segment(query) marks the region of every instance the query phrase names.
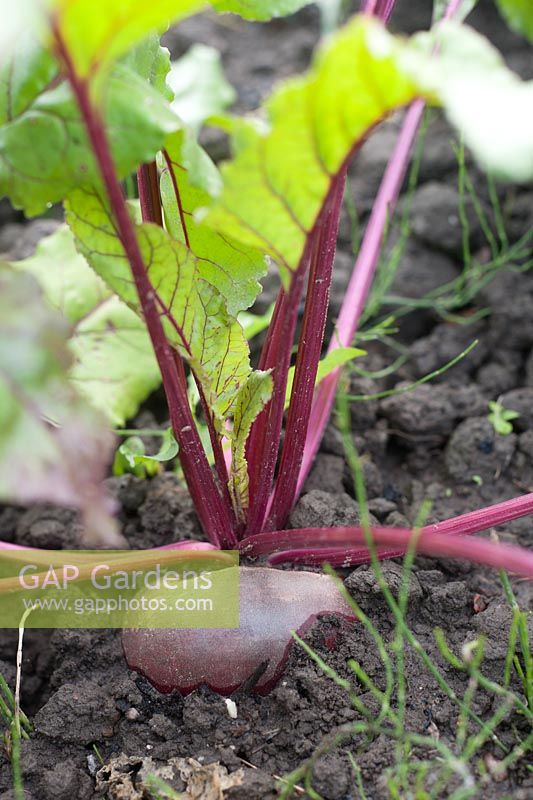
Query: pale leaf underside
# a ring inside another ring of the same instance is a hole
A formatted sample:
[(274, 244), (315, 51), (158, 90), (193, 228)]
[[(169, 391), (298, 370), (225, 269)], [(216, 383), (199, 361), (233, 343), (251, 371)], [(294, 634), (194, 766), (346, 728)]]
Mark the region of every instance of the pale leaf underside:
[(112, 437), (103, 424), (103, 420), (75, 393), (68, 379), (70, 356), (66, 343), (68, 328), (63, 319), (43, 302), (38, 285), (32, 276), (3, 266), (0, 271), (0, 409), (0, 495), (3, 499), (22, 503), (37, 502), (51, 502), (80, 508), (84, 514), (87, 537), (93, 543), (117, 544), (115, 526), (109, 514), (110, 509), (100, 484), (105, 475), (112, 448)]
[(160, 376), (149, 338), (142, 320), (113, 293), (88, 265), (83, 257), (76, 251), (72, 234), (66, 226), (62, 227), (39, 243), (35, 255), (12, 265), (16, 268), (30, 272), (37, 278), (47, 299), (71, 324), (68, 345), (74, 357), (69, 373), (72, 382), (81, 395), (104, 414), (113, 425), (122, 425), (137, 412), (139, 405), (160, 383)]

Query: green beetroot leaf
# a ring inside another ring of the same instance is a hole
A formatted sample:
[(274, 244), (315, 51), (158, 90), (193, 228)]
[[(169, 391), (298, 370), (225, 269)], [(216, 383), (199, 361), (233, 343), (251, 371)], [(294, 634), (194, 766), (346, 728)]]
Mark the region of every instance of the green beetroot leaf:
[(0, 124), (4, 125), (20, 116), (48, 86), (58, 73), (58, 66), (53, 56), (47, 51), (38, 45), (33, 35), (26, 33), (19, 37), (19, 41), (16, 51), (8, 62), (4, 63), (0, 66)]
[[(287, 81), (265, 104), (268, 126), (247, 126), (245, 136), (239, 131), (237, 155), (222, 168), (223, 190), (206, 217), (210, 224), (246, 244), (264, 249), (278, 261), (286, 285), (291, 271), (296, 270), (333, 180), (363, 137), (391, 111), (421, 95), (433, 103), (442, 103), (451, 121), (463, 131), (467, 143), (485, 166), (515, 180), (528, 180), (533, 174), (533, 138), (528, 134), (533, 127), (533, 83), (521, 82), (504, 64), (499, 54), (485, 39), (466, 27), (444, 22), (435, 33), (418, 35), (407, 41), (394, 38), (375, 20), (359, 15), (321, 46), (307, 75)], [(431, 55), (437, 42), (441, 49), (439, 55)]]
[(255, 20), (268, 20), (274, 17), (279, 17), (288, 15), (297, 11), (304, 6), (309, 4), (312, 0), (209, 0), (216, 10), (220, 12), (230, 12), (238, 14), (246, 19)]
[(229, 313), (233, 316), (252, 305), (261, 288), (258, 280), (264, 276), (267, 268), (264, 256), (257, 248), (243, 245), (231, 237), (215, 231), (194, 216), (197, 210), (209, 204), (221, 185), (220, 176), (217, 169), (206, 153), (185, 129), (174, 134), (167, 140), (164, 153), (160, 158), (161, 174), (161, 195), (167, 229), (174, 239), (185, 244), (196, 257), (199, 274), (223, 295)]
[(84, 515), (87, 545), (106, 544), (119, 547), (122, 541), (109, 514), (110, 509), (100, 484), (105, 476), (113, 442), (100, 417), (73, 390), (68, 377), (71, 359), (67, 344), (68, 327), (62, 317), (44, 303), (38, 284), (32, 276), (5, 265), (0, 268), (0, 498), (5, 501), (25, 503), (36, 502), (52, 502), (81, 509)]
[(196, 131), (208, 117), (222, 112), (236, 100), (236, 91), (226, 79), (222, 67), (220, 53), (214, 48), (201, 44), (195, 44), (182, 58), (172, 63), (168, 83), (173, 95), (172, 108), (189, 127)]
[(264, 255), (257, 249), (244, 246), (232, 238), (214, 231), (199, 219), (197, 212), (211, 203), (213, 197), (221, 191), (222, 181), (218, 170), (196, 139), (196, 135), (201, 125), (208, 117), (221, 113), (234, 100), (235, 92), (223, 75), (219, 53), (213, 49), (200, 45), (193, 48), (179, 61), (173, 63), (168, 81), (175, 95), (172, 107), (186, 126), (168, 138), (159, 160), (161, 172), (160, 189), (166, 228), (176, 240), (184, 243), (196, 257), (201, 275), (224, 295), (229, 314), (233, 316), (252, 305), (261, 288), (258, 282), (266, 273), (267, 267)]
[(533, 3), (529, 0), (496, 0), (496, 3), (505, 19), (513, 30), (525, 36), (529, 41), (533, 42)]
[(154, 30), (163, 31), (171, 21), (176, 22), (205, 8), (204, 0), (158, 0), (150, 3), (143, 0), (51, 0), (49, 7), (50, 18), (71, 56), (75, 70), (79, 76), (94, 79), (96, 75), (129, 51)]
[(272, 391), (272, 378), (268, 372), (260, 371), (254, 371), (246, 382), (239, 390), (234, 409), (234, 417), (232, 430), (228, 434), (232, 447), (232, 461), (230, 471), (230, 481), (229, 485), (234, 507), (237, 511), (240, 518), (244, 521), (242, 513), (248, 507), (249, 495), (249, 484), (248, 467), (245, 455), (246, 444), (253, 422), (269, 401)]
[(165, 98), (169, 101), (173, 101), (174, 93), (168, 83), (171, 67), (170, 53), (167, 48), (161, 46), (158, 33), (151, 33), (143, 41), (126, 54), (127, 55), (120, 61), (145, 80)]
[[(236, 313), (251, 302), (257, 292), (257, 282), (247, 273), (245, 253), (241, 247), (242, 259), (237, 258), (231, 245), (207, 228), (207, 240), (202, 239), (201, 228), (196, 226), (191, 217), (185, 225), (191, 237), (187, 242), (172, 238), (170, 233), (153, 224), (137, 225), (138, 238), (148, 275), (155, 290), (169, 340), (191, 367), (201, 387), (219, 434), (227, 436), (232, 445), (234, 463), (228, 485), (239, 510), (248, 506), (248, 486), (244, 455), (245, 438), (253, 421), (268, 399), (271, 389), (271, 376), (251, 370), (248, 345), (241, 323), (226, 310), (229, 304)], [(126, 256), (118, 238), (108, 209), (95, 191), (79, 190), (70, 196), (66, 204), (67, 220), (76, 238), (78, 248), (93, 268), (131, 309), (140, 315), (141, 309)], [(225, 271), (211, 260), (227, 250), (229, 254), (224, 263), (229, 266)], [(252, 283), (248, 299), (244, 302), (246, 283)], [(191, 248), (193, 243), (200, 254), (197, 258)], [(217, 290), (217, 281), (224, 291)]]
[[(160, 227), (149, 224), (137, 225), (138, 238), (148, 275), (155, 290), (168, 338), (190, 365), (199, 380), (209, 405), (221, 425), (231, 415), (237, 392), (250, 375), (249, 350), (241, 325), (228, 314), (222, 294), (202, 277), (198, 261), (184, 243), (175, 240)], [(117, 237), (110, 213), (96, 191), (79, 190), (70, 196), (66, 204), (67, 219), (76, 238), (78, 247), (93, 268), (119, 297), (139, 314), (140, 308), (128, 261)]]
[[(484, 37), (466, 26), (453, 22), (445, 22), (437, 27), (434, 34), (420, 34), (414, 37), (411, 48), (405, 52), (405, 66), (414, 73), (420, 71), (420, 82), (424, 91), (442, 104), (451, 123), (463, 134), (465, 142), (484, 169), (490, 171), (499, 178), (514, 182), (529, 182), (533, 177), (533, 137), (529, 134), (533, 127), (533, 81), (523, 81), (507, 68), (501, 55)], [(439, 47), (439, 56), (431, 58), (431, 53), (436, 43)], [(426, 61), (426, 66), (422, 71), (420, 58)]]
[(357, 18), (319, 50), (311, 70), (303, 77), (287, 81), (267, 102), (265, 108), (270, 124), (267, 130), (248, 126), (245, 138), (240, 137), (238, 152), (234, 160), (222, 167), (224, 190), (207, 217), (214, 227), (234, 236), (246, 244), (262, 248), (277, 260), (286, 283), (289, 273), (298, 267), (307, 241), (330, 189), (333, 177), (339, 171), (359, 140), (391, 110), (410, 101), (418, 91), (415, 82), (403, 74), (397, 63), (397, 51), (380, 55), (379, 44), (384, 32), (373, 20)]
[(160, 464), (174, 459), (178, 454), (179, 448), (170, 427), (164, 433), (159, 451), (153, 455), (146, 455), (144, 442), (140, 437), (136, 436), (129, 437), (118, 447), (113, 464), (113, 474), (119, 476), (128, 472), (142, 478), (152, 477), (160, 472)]
[[(49, 204), (60, 201), (76, 187), (99, 185), (100, 178), (70, 86), (64, 83), (39, 93), (39, 83), (32, 83), (31, 92), (34, 96), (29, 104), (23, 102), (20, 89), (17, 93), (16, 114), (4, 119), (0, 129), (0, 193), (8, 195), (15, 206), (24, 210), (28, 217), (44, 212)], [(107, 79), (102, 103), (115, 164), (120, 178), (128, 175), (142, 162), (152, 159), (170, 133), (179, 127), (179, 121), (162, 95), (126, 64), (117, 64)], [(11, 86), (8, 66), (1, 87), (3, 109), (8, 109)], [(30, 86), (26, 83), (26, 97), (30, 96)]]
[(13, 263), (13, 267), (32, 273), (39, 282), (49, 303), (60, 311), (71, 326), (68, 344), (74, 359), (69, 371), (71, 381), (79, 394), (104, 414), (113, 425), (122, 425), (137, 412), (140, 404), (160, 383), (160, 375), (144, 322), (106, 286), (77, 251), (71, 231), (62, 225), (57, 231), (40, 242), (34, 255), (22, 261)]
[[(206, 8), (206, 0), (158, 0), (150, 3), (143, 0), (50, 0), (47, 5), (49, 16), (72, 58), (75, 70), (80, 77), (94, 77), (126, 53), (153, 30), (162, 31), (171, 23), (175, 23)], [(211, 5), (218, 11), (229, 11), (250, 19), (264, 20), (289, 14), (308, 4), (309, 0), (211, 0)]]

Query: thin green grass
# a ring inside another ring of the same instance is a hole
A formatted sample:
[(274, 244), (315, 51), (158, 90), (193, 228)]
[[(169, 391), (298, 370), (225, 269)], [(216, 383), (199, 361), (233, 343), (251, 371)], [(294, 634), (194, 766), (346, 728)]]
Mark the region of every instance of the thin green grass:
[(2, 674), (0, 674), (0, 719), (5, 727), (3, 738), (4, 747), (11, 763), (13, 792), (15, 800), (24, 800), (24, 795), (21, 759), (21, 741), (29, 739), (32, 727), (25, 713), (17, 708), (17, 703), (14, 695)]
[[(382, 370), (370, 371), (355, 363), (346, 368), (356, 375), (376, 379), (393, 375), (409, 358), (409, 351), (392, 337), (397, 331), (396, 324), (401, 317), (416, 310), (430, 309), (444, 320), (464, 325), (474, 323), (490, 314), (490, 308), (470, 309), (466, 315), (460, 311), (470, 305), (477, 294), (503, 270), (524, 271), (533, 267), (533, 231), (529, 231), (519, 240), (511, 245), (506, 232), (506, 220), (492, 175), (486, 176), (487, 192), (490, 203), (490, 219), (467, 166), (463, 141), (454, 145), (458, 168), (458, 215), (461, 226), (463, 267), (459, 277), (436, 288), (421, 298), (409, 298), (388, 294), (411, 233), (410, 221), (412, 198), (417, 186), (431, 112), (427, 110), (408, 178), (408, 183), (399, 224), (398, 239), (387, 254), (384, 247), (371, 292), (354, 344), (378, 340), (398, 353), (391, 364)], [(470, 245), (471, 230), (467, 208), (468, 201), (472, 207), (490, 252), (490, 258), (482, 263), (473, 256)], [(356, 205), (348, 192), (345, 204), (351, 224), (353, 253), (357, 254), (361, 240), (361, 227)], [(409, 386), (404, 392), (441, 374), (467, 355), (474, 343), (446, 365)], [(350, 399), (369, 400), (396, 394), (397, 390), (371, 395), (350, 396)], [(394, 313), (379, 320), (379, 314), (384, 305), (394, 309)], [(383, 235), (386, 242), (389, 230)]]
[[(505, 215), (501, 206), (493, 178), (487, 175), (487, 191), (491, 208), (492, 224), (488, 217), (466, 164), (464, 148), (460, 143), (455, 149), (458, 162), (458, 189), (459, 197), (458, 214), (461, 227), (463, 269), (458, 277), (428, 293), (423, 298), (411, 298), (382, 294), (382, 304), (394, 308), (394, 316), (398, 318), (418, 309), (431, 309), (445, 320), (468, 324), (490, 313), (490, 309), (480, 309), (477, 313), (466, 316), (455, 313), (472, 303), (476, 295), (501, 272), (506, 269), (520, 272), (528, 270), (533, 266), (533, 231), (529, 230), (517, 241), (510, 245), (506, 229)], [(490, 258), (482, 263), (472, 255), (470, 247), (470, 225), (465, 205), (469, 199), (490, 252)]]
[[(349, 408), (347, 396), (341, 393), (338, 399), (338, 422), (344, 444), (346, 457), (354, 478), (354, 487), (375, 577), (395, 624), (391, 640), (387, 644), (371, 620), (338, 579), (340, 590), (374, 643), (382, 664), (385, 688), (381, 690), (356, 660), (347, 662), (353, 678), (342, 677), (294, 633), (294, 638), (326, 676), (347, 693), (360, 719), (342, 726), (325, 739), (308, 760), (286, 777), (286, 783), (280, 786), (280, 797), (289, 800), (298, 784), (303, 784), (309, 798), (322, 799), (312, 784), (314, 767), (321, 756), (340, 745), (346, 747), (354, 776), (354, 797), (366, 800), (368, 791), (357, 758), (378, 735), (389, 739), (394, 757), (392, 766), (384, 771), (383, 780), (391, 800), (436, 800), (445, 796), (451, 800), (462, 800), (482, 796), (484, 786), (495, 777), (504, 777), (509, 769), (533, 750), (533, 732), (509, 747), (499, 737), (500, 725), (511, 713), (521, 715), (533, 729), (533, 716), (530, 706), (531, 651), (527, 634), (527, 617), (519, 608), (506, 575), (502, 576), (504, 591), (513, 612), (506, 665), (501, 685), (483, 675), (484, 642), (482, 637), (468, 643), (457, 656), (448, 645), (442, 631), (435, 630), (435, 638), (443, 661), (466, 677), (465, 691), (460, 695), (452, 688), (440, 666), (431, 658), (407, 624), (409, 589), (415, 554), (417, 533), (427, 518), (429, 506), (424, 505), (415, 524), (412, 539), (403, 563), (402, 578), (397, 598), (392, 592), (386, 580), (371, 533), (369, 514), (360, 462), (349, 428)], [(422, 734), (407, 729), (408, 696), (405, 675), (407, 648), (414, 652), (440, 689), (456, 706), (458, 713), (454, 740), (446, 743), (430, 732)], [(482, 720), (473, 708), (480, 688), (493, 697), (492, 714)], [(485, 767), (481, 757), (488, 742), (498, 757), (491, 762), (491, 771)], [(357, 689), (357, 684), (378, 703), (379, 712), (365, 703)], [(513, 668), (524, 688), (524, 696), (511, 689)], [(334, 576), (335, 572), (326, 565), (325, 570)]]
[(371, 394), (361, 394), (357, 395), (349, 394), (345, 394), (339, 395), (342, 399), (352, 401), (364, 401), (381, 399), (409, 392), (421, 385), (428, 382), (441, 375), (454, 366), (471, 352), (478, 343), (478, 340), (474, 340), (471, 344), (460, 353), (444, 365), (419, 379), (403, 387), (383, 391)]
[[(421, 298), (410, 298), (387, 293), (393, 282), (411, 232), (410, 214), (413, 194), (417, 186), (424, 146), (424, 140), (431, 112), (426, 112), (422, 134), (419, 140), (409, 175), (408, 185), (399, 226), (399, 237), (391, 251), (381, 257), (371, 294), (362, 320), (362, 324), (372, 322), (372, 329), (380, 328), (380, 321), (375, 321), (384, 306), (394, 309), (394, 318), (398, 319), (418, 309), (431, 309), (444, 320), (462, 324), (470, 324), (488, 315), (491, 309), (479, 309), (466, 315), (458, 312), (471, 304), (477, 294), (504, 270), (525, 271), (533, 267), (533, 231), (527, 231), (518, 241), (511, 244), (506, 231), (506, 216), (501, 204), (493, 177), (486, 175), (488, 197), (490, 205), (489, 213), (480, 197), (466, 162), (465, 148), (462, 141), (454, 145), (458, 168), (458, 192), (459, 198), (457, 211), (461, 227), (462, 249), (462, 270), (457, 278), (431, 291)], [(491, 256), (481, 263), (472, 253), (470, 244), (471, 228), (467, 211), (467, 202), (471, 205)], [(350, 219), (357, 220), (357, 211), (350, 206)], [(360, 230), (357, 226), (354, 246), (360, 243)]]
[[(510, 583), (508, 576), (503, 570), (500, 574), (500, 578), (506, 598), (512, 611), (513, 615), (509, 636), (509, 641), (504, 676), (504, 686), (508, 689), (511, 678), (511, 671), (513, 666), (523, 686), (529, 712), (533, 712), (533, 649), (529, 640), (528, 624), (528, 613), (520, 609)], [(517, 639), (520, 646), (521, 654), (516, 653)]]

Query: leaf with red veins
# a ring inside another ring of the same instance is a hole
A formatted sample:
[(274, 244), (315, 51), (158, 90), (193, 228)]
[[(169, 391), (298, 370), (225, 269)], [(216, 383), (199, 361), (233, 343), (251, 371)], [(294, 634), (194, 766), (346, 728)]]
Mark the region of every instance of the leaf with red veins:
[[(221, 432), (226, 419), (231, 416), (238, 392), (252, 373), (249, 361), (249, 348), (241, 325), (227, 312), (224, 298), (216, 288), (202, 277), (198, 261), (184, 243), (175, 240), (164, 230), (157, 225), (143, 224), (136, 227), (139, 243), (148, 275), (160, 307), (168, 339), (188, 362), (199, 380), (208, 404), (214, 413)], [(139, 300), (124, 250), (118, 238), (112, 217), (96, 191), (78, 190), (71, 195), (66, 203), (67, 220), (74, 234), (78, 248), (93, 268), (119, 297), (138, 313), (141, 313)]]
[(245, 244), (262, 248), (277, 260), (282, 269), (282, 278), (288, 283), (289, 272), (297, 269), (309, 238), (330, 190), (332, 181), (370, 130), (394, 109), (411, 101), (420, 89), (399, 62), (403, 46), (384, 32), (376, 21), (365, 16), (356, 18), (324, 43), (315, 56), (312, 67), (304, 76), (292, 79), (275, 91), (264, 106), (268, 124), (254, 130), (250, 128), (235, 157), (222, 167), (223, 191), (212, 207), (207, 218), (214, 228), (238, 239)]
[(126, 659), (130, 668), (144, 675), (160, 692), (167, 693), (177, 690), (186, 695), (204, 683), (219, 694), (228, 695), (259, 674), (252, 691), (265, 695), (276, 683), (283, 672), (293, 640), (290, 632), (295, 631), (301, 634), (321, 615), (332, 615), (349, 620), (355, 620), (354, 611), (342, 596), (335, 580), (330, 576), (305, 572), (290, 572), (258, 567), (240, 567), (240, 627), (236, 629), (203, 629), (199, 630), (155, 629), (133, 629), (124, 631), (122, 640)]
[[(14, 206), (23, 210), (28, 217), (43, 213), (52, 203), (60, 201), (77, 187), (100, 185), (101, 179), (81, 118), (70, 88), (65, 82), (43, 86), (44, 80), (54, 72), (43, 53), (41, 62), (36, 62), (35, 75), (19, 76), (16, 83), (8, 77), (10, 68), (16, 69), (17, 62), (13, 61), (0, 70), (0, 193), (8, 196)], [(105, 122), (116, 170), (121, 178), (126, 177), (141, 163), (153, 158), (171, 132), (177, 129), (180, 123), (161, 94), (127, 64), (116, 64), (108, 77), (100, 106)]]
[(210, 204), (214, 194), (219, 190), (221, 183), (219, 172), (207, 154), (197, 143), (192, 134), (184, 129), (171, 135), (167, 141), (164, 152), (160, 158), (161, 174), (161, 195), (167, 229), (176, 240), (186, 243), (198, 260), (198, 269), (201, 276), (219, 290), (224, 297), (230, 314), (235, 315), (251, 306), (261, 288), (258, 282), (266, 273), (267, 267), (263, 253), (213, 229), (195, 216), (196, 211)]
[(110, 515), (111, 503), (105, 496), (101, 482), (104, 478), (112, 455), (113, 437), (105, 427), (103, 419), (76, 394), (69, 382), (68, 373), (72, 358), (67, 343), (69, 328), (64, 319), (44, 303), (37, 282), (28, 274), (3, 266), (0, 270), (0, 496), (1, 500), (21, 503), (50, 502), (78, 508), (83, 512), (86, 532), (84, 541), (91, 545), (120, 546), (123, 542)]

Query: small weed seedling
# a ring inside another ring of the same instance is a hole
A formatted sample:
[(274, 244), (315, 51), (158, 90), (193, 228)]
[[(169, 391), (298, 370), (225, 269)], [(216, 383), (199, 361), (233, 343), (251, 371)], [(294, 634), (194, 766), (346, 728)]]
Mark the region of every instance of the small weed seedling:
[(496, 433), (503, 436), (506, 436), (513, 432), (513, 428), (512, 421), (518, 418), (521, 415), (516, 411), (504, 408), (498, 401), (491, 401), (489, 404), (489, 413), (488, 418)]

